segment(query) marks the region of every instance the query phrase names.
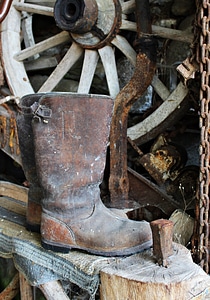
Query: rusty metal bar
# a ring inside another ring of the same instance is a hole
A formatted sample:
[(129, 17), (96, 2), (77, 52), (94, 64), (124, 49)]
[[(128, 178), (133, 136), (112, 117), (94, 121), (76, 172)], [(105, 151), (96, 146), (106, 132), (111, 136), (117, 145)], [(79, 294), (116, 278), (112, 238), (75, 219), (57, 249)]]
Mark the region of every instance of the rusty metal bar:
[(147, 0), (139, 1), (141, 0), (136, 0), (136, 5), (141, 11), (143, 6), (145, 12), (141, 16), (139, 11), (137, 14), (137, 27), (138, 31), (135, 43), (136, 49), (137, 51), (136, 66), (133, 76), (129, 82), (120, 92), (116, 97), (110, 133), (110, 172), (109, 187), (112, 206), (121, 201), (128, 199), (129, 185), (127, 170), (127, 120), (129, 111), (134, 102), (143, 94), (152, 81), (155, 72), (156, 64), (156, 41), (151, 35), (151, 24), (149, 12), (149, 1)]

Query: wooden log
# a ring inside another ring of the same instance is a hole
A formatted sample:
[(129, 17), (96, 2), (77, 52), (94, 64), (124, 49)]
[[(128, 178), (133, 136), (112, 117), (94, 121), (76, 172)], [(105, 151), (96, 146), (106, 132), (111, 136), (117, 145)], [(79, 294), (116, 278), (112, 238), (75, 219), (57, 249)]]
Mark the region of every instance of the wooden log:
[(100, 300), (125, 300), (129, 299), (136, 300), (149, 300), (154, 299), (169, 300), (210, 299), (210, 277), (197, 265), (193, 263), (190, 252), (182, 245), (174, 243), (173, 246), (173, 255), (168, 258), (169, 264), (167, 268), (158, 265), (154, 257), (151, 249), (135, 255), (126, 258), (115, 263), (110, 266), (103, 269), (100, 274), (101, 283), (100, 290)]

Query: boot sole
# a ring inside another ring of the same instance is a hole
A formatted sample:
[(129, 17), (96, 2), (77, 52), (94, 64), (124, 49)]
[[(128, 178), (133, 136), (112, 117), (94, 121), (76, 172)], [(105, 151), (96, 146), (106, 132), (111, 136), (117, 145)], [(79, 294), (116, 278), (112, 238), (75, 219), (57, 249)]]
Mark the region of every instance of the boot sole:
[(77, 246), (73, 245), (75, 246), (67, 245), (69, 246), (60, 245), (54, 242), (47, 241), (42, 239), (41, 242), (42, 247), (47, 250), (50, 250), (54, 252), (57, 252), (65, 254), (69, 253), (72, 250), (77, 250), (84, 251), (90, 254), (96, 255), (109, 257), (114, 256), (125, 256), (135, 254), (141, 252), (148, 249), (152, 247), (152, 240), (146, 242), (140, 245), (130, 248), (117, 251), (108, 251), (110, 252), (99, 251), (82, 247)]
[(26, 221), (25, 227), (27, 230), (28, 231), (38, 233), (40, 233), (40, 224), (31, 224), (27, 222)]

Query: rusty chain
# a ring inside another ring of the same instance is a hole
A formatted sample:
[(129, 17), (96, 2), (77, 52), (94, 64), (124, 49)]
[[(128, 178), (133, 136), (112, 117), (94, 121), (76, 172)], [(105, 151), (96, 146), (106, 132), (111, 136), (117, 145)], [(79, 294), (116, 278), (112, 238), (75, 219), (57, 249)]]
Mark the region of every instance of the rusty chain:
[(201, 78), (200, 83), (200, 112), (199, 125), (201, 134), (200, 151), (200, 168), (199, 185), (197, 209), (197, 242), (196, 249), (197, 247), (196, 260), (198, 264), (209, 274), (209, 178), (210, 156), (210, 141), (209, 137), (210, 129), (210, 114), (209, 110), (210, 94), (209, 78), (210, 74), (210, 60), (209, 56), (210, 42), (210, 31), (209, 27), (210, 17), (210, 0), (197, 0), (197, 10), (195, 23), (195, 45), (196, 43), (195, 59), (199, 66), (199, 73)]

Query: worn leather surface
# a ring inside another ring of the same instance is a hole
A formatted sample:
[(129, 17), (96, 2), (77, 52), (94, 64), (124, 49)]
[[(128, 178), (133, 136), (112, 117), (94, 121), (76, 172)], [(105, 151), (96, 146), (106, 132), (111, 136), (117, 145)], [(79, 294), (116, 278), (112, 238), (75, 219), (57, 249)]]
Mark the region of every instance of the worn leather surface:
[(113, 99), (104, 96), (69, 94), (59, 94), (57, 95), (45, 95), (40, 100), (40, 104), (51, 110), (51, 118), (42, 120), (35, 118), (32, 124), (35, 141), (35, 151), (38, 175), (44, 191), (43, 206), (44, 214), (42, 215), (41, 232), (43, 244), (63, 250), (73, 248), (82, 249), (92, 253), (109, 256), (131, 254), (151, 245), (151, 231), (148, 222), (138, 222), (119, 217), (104, 206), (100, 199), (99, 185), (102, 179), (105, 165), (107, 147), (109, 136), (109, 128), (113, 106)]

